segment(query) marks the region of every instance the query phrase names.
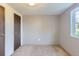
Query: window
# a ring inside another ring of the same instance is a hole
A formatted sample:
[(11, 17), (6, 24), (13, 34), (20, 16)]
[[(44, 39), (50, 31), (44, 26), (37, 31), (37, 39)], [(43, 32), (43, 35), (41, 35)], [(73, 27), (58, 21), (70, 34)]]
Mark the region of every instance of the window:
[(71, 35), (75, 37), (78, 37), (79, 39), (79, 8), (74, 9), (71, 13)]

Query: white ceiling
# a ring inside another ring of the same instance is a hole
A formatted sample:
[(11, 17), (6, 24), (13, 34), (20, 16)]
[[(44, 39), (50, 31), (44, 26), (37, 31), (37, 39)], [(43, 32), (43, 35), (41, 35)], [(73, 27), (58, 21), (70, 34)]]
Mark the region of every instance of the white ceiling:
[(18, 11), (24, 15), (58, 15), (65, 11), (68, 7), (69, 7), (74, 3), (42, 3), (36, 4), (36, 5), (31, 7), (27, 5), (29, 4), (26, 3), (9, 3), (10, 6), (14, 8)]

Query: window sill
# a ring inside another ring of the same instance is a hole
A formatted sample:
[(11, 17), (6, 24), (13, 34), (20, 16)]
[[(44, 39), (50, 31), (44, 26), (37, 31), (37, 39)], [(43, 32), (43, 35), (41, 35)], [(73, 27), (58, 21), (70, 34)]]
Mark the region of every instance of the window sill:
[(74, 35), (71, 35), (71, 37), (73, 37), (77, 39), (79, 39), (79, 37)]

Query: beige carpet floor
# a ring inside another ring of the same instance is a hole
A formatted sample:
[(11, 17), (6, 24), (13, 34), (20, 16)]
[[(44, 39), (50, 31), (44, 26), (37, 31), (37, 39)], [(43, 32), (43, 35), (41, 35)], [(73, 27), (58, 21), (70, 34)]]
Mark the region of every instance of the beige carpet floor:
[(63, 49), (58, 46), (45, 46), (39, 45), (41, 46), (37, 45), (33, 46), (31, 45), (28, 45), (20, 47), (13, 53), (12, 57), (13, 56), (68, 56), (68, 55)]

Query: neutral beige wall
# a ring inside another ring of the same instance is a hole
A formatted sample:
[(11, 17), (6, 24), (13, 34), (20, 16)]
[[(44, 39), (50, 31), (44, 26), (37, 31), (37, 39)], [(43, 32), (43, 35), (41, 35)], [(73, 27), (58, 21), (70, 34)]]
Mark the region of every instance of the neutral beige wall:
[(70, 27), (71, 29), (70, 24), (71, 12), (74, 8), (79, 7), (79, 4), (75, 4), (72, 6), (61, 15), (60, 24), (61, 28), (60, 26), (60, 45), (64, 47), (64, 49), (70, 53), (72, 55), (79, 55), (79, 38), (72, 37), (70, 34)]
[(29, 16), (25, 15), (24, 17), (23, 15), (22, 27), (23, 27), (22, 31), (23, 29), (22, 33), (23, 31), (22, 36), (23, 34), (23, 39), (22, 44), (24, 45), (29, 44), (33, 44), (46, 45), (53, 45), (51, 44), (55, 45), (53, 44), (58, 44), (58, 23), (59, 17), (57, 16), (44, 16), (46, 15), (42, 16), (43, 15), (39, 16)]
[(8, 5), (6, 4), (1, 4), (0, 2), (0, 6), (3, 6), (5, 9), (5, 55), (11, 55), (14, 51), (14, 13), (19, 14), (17, 15), (23, 16), (21, 14), (16, 11)]

